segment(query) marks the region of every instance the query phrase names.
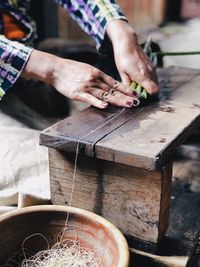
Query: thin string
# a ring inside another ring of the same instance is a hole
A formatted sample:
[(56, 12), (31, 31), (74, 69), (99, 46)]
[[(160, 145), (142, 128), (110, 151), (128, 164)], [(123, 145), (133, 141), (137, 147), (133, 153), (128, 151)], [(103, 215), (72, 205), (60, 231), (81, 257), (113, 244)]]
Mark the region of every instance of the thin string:
[[(72, 229), (68, 228), (69, 212), (68, 210), (64, 228), (58, 235), (57, 238), (57, 242), (51, 248), (47, 239), (43, 234), (37, 233), (31, 235), (24, 239), (22, 246), (22, 251), (24, 258), (21, 266), (25, 267), (32, 266), (46, 266), (47, 262), (49, 266), (55, 266), (56, 263), (59, 266), (64, 266), (61, 264), (65, 264), (67, 266), (77, 266), (76, 263), (80, 266), (104, 266), (103, 259), (101, 252), (94, 250), (90, 250), (81, 246), (80, 247), (80, 242), (78, 239), (78, 235), (75, 229), (71, 228)], [(72, 185), (69, 202), (69, 207), (71, 206), (72, 202), (73, 195), (76, 177), (77, 171), (77, 166), (79, 150), (79, 146), (81, 141), (82, 140), (114, 120), (124, 112), (126, 108), (122, 108), (117, 114), (112, 114), (107, 117), (108, 120), (80, 138), (77, 143), (75, 155), (75, 158), (73, 174)], [(38, 252), (35, 256), (27, 257), (28, 253), (26, 253), (25, 248), (25, 244), (28, 239), (33, 237), (38, 236), (43, 237), (47, 244), (47, 250), (43, 250)], [(75, 239), (71, 240), (65, 239), (62, 241), (65, 232), (70, 230), (75, 231)], [(3, 266), (10, 266), (10, 261), (15, 262), (11, 259)], [(79, 264), (82, 263), (82, 265)]]
[[(78, 141), (76, 148), (75, 158), (74, 165), (73, 175), (72, 182), (72, 186), (70, 194), (69, 204), (68, 206), (70, 207), (72, 203), (73, 196), (75, 184), (77, 169), (78, 156), (79, 152), (79, 147), (81, 140), (82, 140), (86, 137), (87, 137), (95, 132), (109, 123), (115, 119), (123, 113), (126, 109), (124, 106), (117, 114), (112, 114), (107, 117), (108, 120), (102, 124), (98, 126), (94, 129), (92, 130), (88, 133), (81, 137)], [(69, 218), (69, 212), (67, 212), (67, 215), (64, 228), (67, 228), (67, 226)], [(64, 231), (61, 237), (61, 241), (62, 240), (64, 233)], [(112, 117), (111, 118), (111, 119), (108, 118)]]
[(24, 259), (28, 260), (27, 259), (25, 249), (25, 245), (26, 241), (35, 236), (40, 236), (41, 237), (46, 241), (47, 245), (47, 248), (49, 251), (50, 247), (49, 243), (47, 239), (43, 234), (39, 233), (34, 233), (36, 234), (33, 234), (25, 238), (22, 244), (22, 250), (24, 257)]

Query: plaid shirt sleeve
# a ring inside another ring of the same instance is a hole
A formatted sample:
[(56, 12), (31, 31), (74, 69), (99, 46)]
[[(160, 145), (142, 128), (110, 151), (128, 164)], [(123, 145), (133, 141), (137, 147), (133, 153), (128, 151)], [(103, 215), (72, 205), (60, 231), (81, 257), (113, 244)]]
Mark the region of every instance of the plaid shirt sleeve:
[(0, 100), (6, 92), (16, 81), (20, 75), (31, 53), (32, 49), (17, 42), (9, 40), (2, 35), (0, 35)]
[(77, 21), (81, 28), (91, 36), (95, 41), (98, 49), (103, 50), (104, 46), (106, 46), (105, 41), (108, 41), (107, 37), (105, 33), (107, 24), (111, 21), (115, 19), (120, 19), (127, 20), (120, 8), (114, 0), (54, 0), (59, 4), (63, 6), (69, 13), (73, 19)]

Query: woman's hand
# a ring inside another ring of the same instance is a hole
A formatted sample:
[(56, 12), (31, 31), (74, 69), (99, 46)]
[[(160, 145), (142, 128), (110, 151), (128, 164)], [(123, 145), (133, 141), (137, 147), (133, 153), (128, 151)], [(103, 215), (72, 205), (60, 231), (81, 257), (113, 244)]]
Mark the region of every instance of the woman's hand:
[(61, 58), (42, 52), (35, 50), (34, 49), (23, 71), (22, 76), (26, 78), (38, 79), (51, 84), (61, 93), (65, 96), (75, 100), (83, 101), (101, 109), (106, 108), (110, 102), (110, 104), (122, 107), (130, 107), (139, 105), (139, 101), (132, 90), (127, 86), (115, 80), (101, 71), (87, 64)]
[(158, 85), (156, 83), (156, 75), (155, 70), (152, 64), (142, 50), (137, 41), (137, 37), (132, 28), (126, 21), (120, 20), (114, 20), (108, 24), (107, 29), (107, 33), (112, 42), (115, 60), (118, 70), (122, 80), (122, 83), (127, 86), (130, 86), (131, 82), (133, 81), (144, 87), (149, 94), (157, 94), (159, 91)]

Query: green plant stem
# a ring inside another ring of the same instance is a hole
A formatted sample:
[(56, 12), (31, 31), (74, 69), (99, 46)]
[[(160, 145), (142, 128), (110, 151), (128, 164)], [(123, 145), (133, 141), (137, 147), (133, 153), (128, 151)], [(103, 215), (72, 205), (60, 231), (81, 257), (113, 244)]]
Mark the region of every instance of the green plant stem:
[(166, 56), (178, 56), (193, 55), (197, 55), (199, 54), (200, 56), (200, 51), (191, 51), (175, 52), (168, 52), (162, 51), (160, 52), (154, 52), (153, 54), (157, 55), (158, 56), (163, 56), (161, 57)]

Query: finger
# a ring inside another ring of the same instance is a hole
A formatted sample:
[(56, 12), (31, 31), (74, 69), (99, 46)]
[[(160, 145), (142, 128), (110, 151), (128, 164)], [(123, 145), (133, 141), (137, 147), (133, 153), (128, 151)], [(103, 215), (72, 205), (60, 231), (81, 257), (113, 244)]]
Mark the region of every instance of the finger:
[(96, 88), (92, 88), (90, 91), (91, 94), (97, 98), (101, 99), (101, 100), (109, 103), (113, 105), (123, 107), (127, 107), (138, 106), (139, 104), (139, 102), (137, 98), (128, 96), (120, 92), (113, 89), (112, 89), (108, 92)]
[(146, 73), (144, 69), (141, 69), (141, 70), (134, 74), (134, 76), (132, 76), (132, 81), (134, 81), (145, 89), (150, 95), (157, 94), (159, 92), (159, 88), (157, 84), (153, 80), (147, 72)]
[(110, 96), (109, 92), (107, 92), (107, 91), (96, 88), (91, 88), (89, 92), (88, 93), (103, 101), (108, 102), (108, 100)]
[(99, 82), (101, 81), (98, 82), (93, 84), (90, 88), (90, 89), (93, 88), (93, 89), (96, 88), (100, 89), (104, 91), (109, 92), (111, 89), (111, 87), (107, 84), (103, 82)]
[(118, 81), (109, 76), (105, 74), (102, 76), (102, 80), (108, 85), (112, 88), (125, 94), (129, 96), (134, 96), (133, 91), (129, 86), (125, 85), (124, 85)]
[(108, 105), (108, 103), (99, 99), (92, 95), (88, 93), (80, 93), (76, 99), (77, 100), (79, 100), (87, 103), (101, 109), (105, 109)]
[(146, 91), (151, 95), (153, 95), (158, 94), (159, 90), (159, 88), (157, 84), (153, 81), (149, 79), (147, 79), (143, 81), (139, 84), (144, 88), (145, 88)]
[[(138, 106), (140, 102), (139, 101), (136, 97), (131, 97), (124, 94), (118, 91), (116, 91), (113, 89), (112, 88), (112, 92), (108, 93), (106, 92), (107, 95), (106, 96), (107, 99), (105, 100), (108, 101), (110, 104), (121, 107), (125, 107), (129, 108), (134, 106)], [(105, 98), (105, 93), (104, 95)]]
[(130, 78), (127, 74), (123, 73), (121, 73), (120, 76), (122, 80), (122, 84), (123, 84), (128, 87), (129, 87), (129, 86), (131, 82)]

